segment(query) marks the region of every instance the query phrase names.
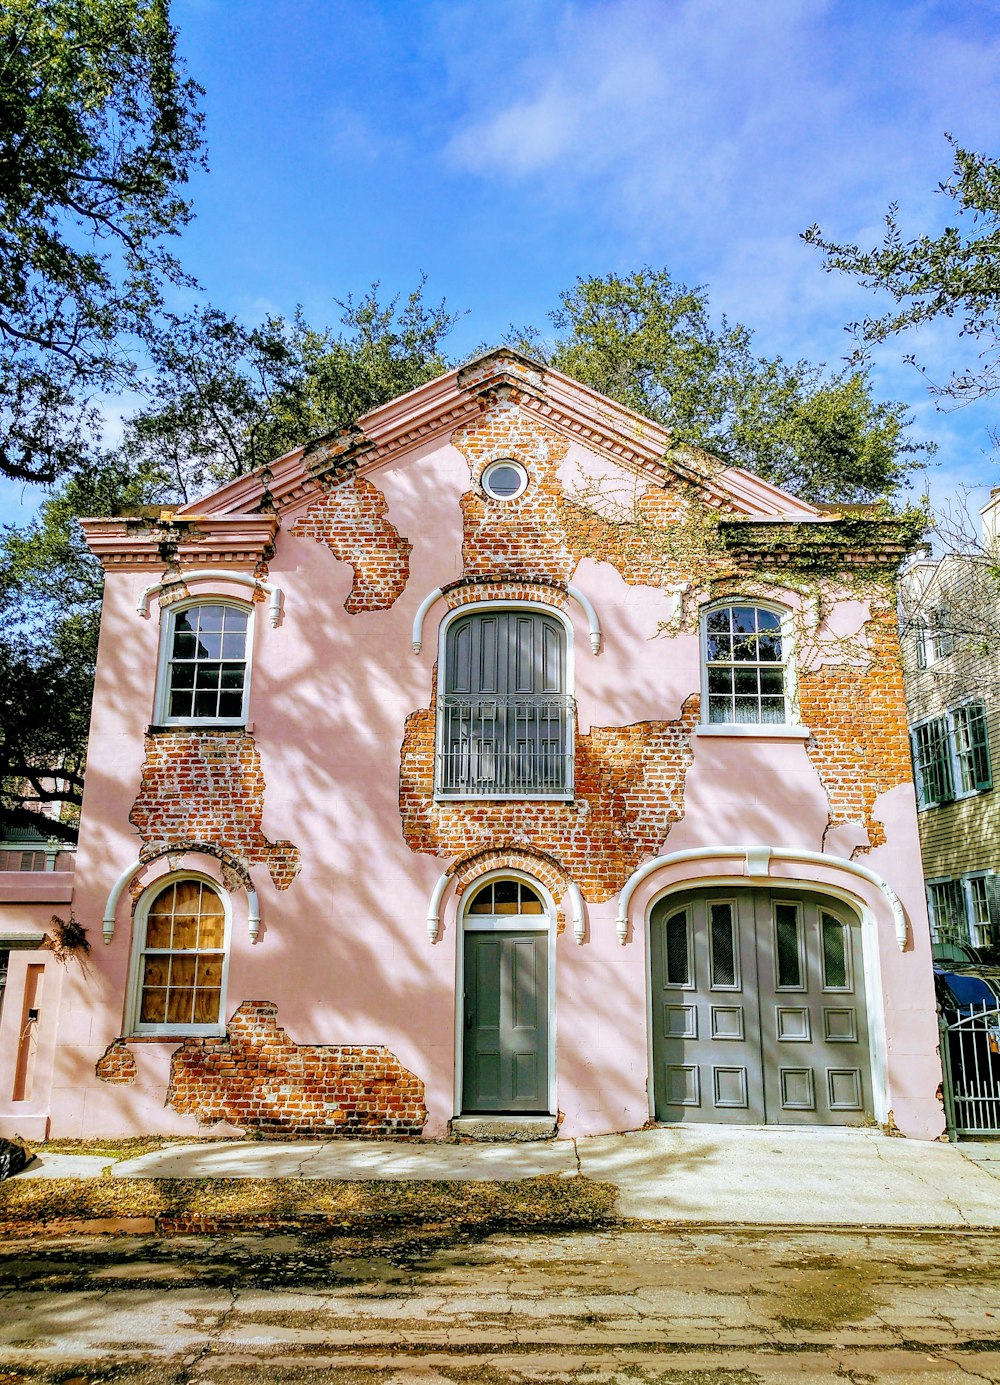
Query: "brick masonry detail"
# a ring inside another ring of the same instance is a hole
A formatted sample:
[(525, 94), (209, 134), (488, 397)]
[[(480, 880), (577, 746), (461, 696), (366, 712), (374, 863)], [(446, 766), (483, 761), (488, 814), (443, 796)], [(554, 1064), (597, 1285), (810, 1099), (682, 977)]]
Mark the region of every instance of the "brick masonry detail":
[(290, 531), (295, 536), (307, 537), (326, 545), (335, 556), (350, 564), (355, 569), (352, 589), (345, 602), (345, 609), (352, 614), (389, 609), (404, 591), (409, 575), (409, 557), (412, 546), (387, 519), (388, 505), (383, 493), (371, 482), (356, 475), (351, 475), (334, 484), (309, 506), (305, 514), (295, 521)]
[(300, 869), (300, 850), (290, 841), (270, 842), (261, 831), (265, 786), (260, 757), (252, 735), (240, 729), (207, 731), (172, 729), (147, 733), (141, 786), (129, 818), (142, 837), (144, 859), (163, 853), (163, 849), (194, 850), (205, 844), (230, 853), (242, 866), (265, 862), (277, 890), (287, 889)]
[(229, 1021), (226, 1037), (187, 1039), (172, 1056), (167, 1104), (180, 1114), (193, 1114), (201, 1125), (222, 1121), (266, 1135), (327, 1135), (379, 1137), (420, 1134), (427, 1119), (423, 1083), (384, 1046), (319, 1046), (294, 1044), (277, 1022), (277, 1007), (271, 1002), (255, 1000), (242, 1003)]

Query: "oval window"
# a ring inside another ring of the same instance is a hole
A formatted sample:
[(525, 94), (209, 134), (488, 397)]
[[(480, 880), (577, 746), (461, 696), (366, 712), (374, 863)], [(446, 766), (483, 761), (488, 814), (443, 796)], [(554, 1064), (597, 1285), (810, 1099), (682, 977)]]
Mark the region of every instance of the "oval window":
[(507, 500), (519, 497), (527, 489), (528, 479), (526, 471), (520, 464), (510, 459), (503, 459), (492, 463), (486, 468), (482, 476), (481, 483), (485, 492), (494, 499)]

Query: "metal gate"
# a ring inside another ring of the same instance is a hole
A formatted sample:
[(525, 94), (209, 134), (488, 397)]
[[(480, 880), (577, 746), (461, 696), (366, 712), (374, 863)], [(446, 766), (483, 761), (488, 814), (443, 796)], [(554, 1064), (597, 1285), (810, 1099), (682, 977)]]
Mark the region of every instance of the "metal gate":
[(943, 1089), (949, 1137), (1000, 1134), (1000, 1008), (987, 1000), (975, 1004), (963, 1005), (960, 1011), (940, 1014), (941, 1052), (944, 1081)]

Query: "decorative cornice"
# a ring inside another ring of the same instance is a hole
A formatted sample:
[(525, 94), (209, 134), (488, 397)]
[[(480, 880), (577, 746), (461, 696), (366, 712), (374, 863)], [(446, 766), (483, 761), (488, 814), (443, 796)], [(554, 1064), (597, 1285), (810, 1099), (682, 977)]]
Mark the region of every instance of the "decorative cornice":
[(562, 435), (611, 458), (661, 486), (677, 480), (696, 489), (703, 502), (723, 513), (753, 519), (828, 522), (829, 514), (740, 469), (726, 467), (702, 450), (677, 442), (667, 429), (561, 373), (509, 348), (497, 348), (362, 416), (351, 430), (321, 438), (228, 485), (207, 499), (177, 511), (178, 519), (198, 511), (221, 515), (250, 512), (262, 507), (282, 514), (307, 502), (318, 488), (358, 472), (364, 476), (401, 453), (452, 433), (500, 399), (509, 399)]
[(216, 515), (168, 513), (158, 520), (139, 518), (100, 519), (90, 518), (79, 520), (87, 542), (106, 570), (140, 570), (163, 567), (165, 563), (232, 566), (253, 568), (269, 556), (278, 524), (274, 514), (234, 514)]

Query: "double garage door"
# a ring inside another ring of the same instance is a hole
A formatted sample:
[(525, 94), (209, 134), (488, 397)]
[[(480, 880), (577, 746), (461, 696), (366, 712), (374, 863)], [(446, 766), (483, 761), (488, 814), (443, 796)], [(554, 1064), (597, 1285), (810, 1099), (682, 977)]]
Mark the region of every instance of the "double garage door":
[(746, 889), (669, 896), (658, 902), (651, 914), (651, 946), (655, 1114), (658, 1121), (845, 1125), (858, 1122), (873, 1110), (867, 1015), (859, 919), (849, 909), (823, 895)]

